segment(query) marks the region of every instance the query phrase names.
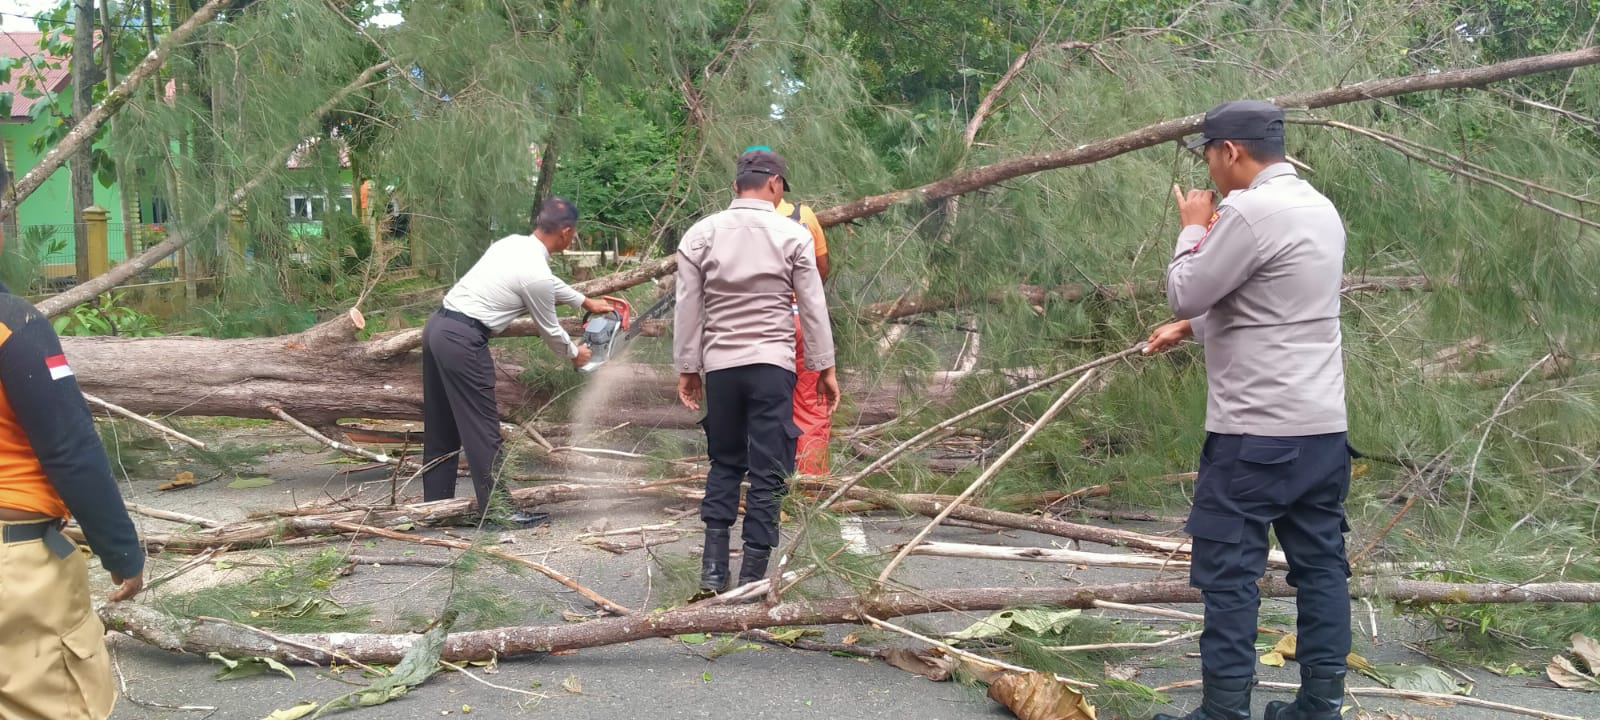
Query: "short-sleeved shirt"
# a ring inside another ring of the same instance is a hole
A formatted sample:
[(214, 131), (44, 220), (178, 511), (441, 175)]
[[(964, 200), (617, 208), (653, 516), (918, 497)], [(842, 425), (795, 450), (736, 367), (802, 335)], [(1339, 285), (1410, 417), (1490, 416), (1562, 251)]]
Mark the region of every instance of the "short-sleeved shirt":
[(781, 201), (775, 209), (778, 214), (795, 219), (809, 231), (813, 240), (814, 250), (814, 256), (821, 257), (828, 254), (828, 248), (823, 229), (814, 212), (810, 206), (803, 203), (799, 205), (798, 215), (794, 205), (787, 201)]

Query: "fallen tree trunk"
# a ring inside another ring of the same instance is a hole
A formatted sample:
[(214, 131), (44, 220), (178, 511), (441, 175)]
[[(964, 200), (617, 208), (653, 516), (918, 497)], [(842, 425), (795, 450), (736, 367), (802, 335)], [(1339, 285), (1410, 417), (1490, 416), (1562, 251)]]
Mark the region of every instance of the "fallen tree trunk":
[[(363, 341), (355, 336), (365, 323), (360, 313), (352, 311), (297, 334), (266, 338), (220, 339), (181, 336), (143, 338), (63, 337), (62, 344), (84, 391), (138, 414), (220, 416), (279, 419), (269, 408), (276, 407), (314, 428), (330, 428), (341, 418), (421, 420), (421, 389), (420, 330), (385, 334)], [(676, 375), (669, 366), (617, 363), (590, 379), (617, 385), (594, 420), (601, 424), (628, 422), (638, 427), (695, 428), (700, 416), (681, 407), (676, 396)], [(902, 397), (938, 404), (950, 398), (964, 373), (936, 373), (919, 381), (914, 388), (900, 380), (880, 383), (858, 373), (842, 372), (841, 381), (854, 413), (837, 416), (836, 425), (873, 424), (897, 417)], [(496, 353), (496, 393), (503, 418), (551, 401), (553, 391), (522, 383), (523, 368), (502, 353)], [(537, 360), (562, 364), (561, 359), (548, 355)]]
[[(888, 618), (952, 611), (993, 611), (1021, 605), (1089, 609), (1099, 600), (1125, 604), (1199, 603), (1200, 592), (1181, 582), (1078, 586), (962, 588), (790, 602), (774, 606), (754, 605), (692, 607), (571, 624), (511, 627), (451, 634), (440, 659), (455, 662), (589, 648), (688, 633), (731, 633), (760, 628), (859, 622), (865, 616)], [(291, 655), (322, 663), (351, 659), (374, 664), (397, 663), (420, 635), (339, 633), (289, 635), (272, 638), (214, 621), (171, 617), (147, 606), (114, 602), (101, 608), (99, 615), (108, 627), (169, 651), (202, 654), (215, 651), (230, 657), (261, 656), (293, 661)], [(1417, 581), (1382, 583), (1353, 581), (1352, 595), (1414, 604), (1445, 603), (1600, 602), (1600, 583), (1463, 584)], [(1263, 597), (1293, 597), (1294, 589), (1277, 579), (1261, 584)]]

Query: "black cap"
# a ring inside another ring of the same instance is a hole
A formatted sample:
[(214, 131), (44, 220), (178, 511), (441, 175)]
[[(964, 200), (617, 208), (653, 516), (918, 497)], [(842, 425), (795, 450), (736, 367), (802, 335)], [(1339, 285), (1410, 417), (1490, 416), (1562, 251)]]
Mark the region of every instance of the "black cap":
[(778, 153), (768, 150), (750, 150), (739, 157), (736, 164), (736, 176), (748, 173), (758, 173), (778, 176), (783, 179), (784, 189), (787, 193), (790, 189), (787, 178), (786, 162)]
[(1284, 137), (1285, 118), (1281, 108), (1273, 103), (1253, 100), (1237, 100), (1223, 103), (1214, 107), (1205, 114), (1201, 134), (1191, 138), (1186, 143), (1189, 149), (1198, 149), (1215, 140), (1255, 140)]

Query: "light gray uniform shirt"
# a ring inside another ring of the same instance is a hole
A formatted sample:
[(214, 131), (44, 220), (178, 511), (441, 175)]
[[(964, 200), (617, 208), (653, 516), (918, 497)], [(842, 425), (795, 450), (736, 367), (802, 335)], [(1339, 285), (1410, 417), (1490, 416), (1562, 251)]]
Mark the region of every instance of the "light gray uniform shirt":
[(1290, 164), (1280, 163), (1264, 168), (1247, 189), (1231, 192), (1220, 204), (1210, 228), (1193, 224), (1182, 229), (1167, 275), (1168, 300), (1177, 318), (1190, 320), (1197, 338), (1204, 346), (1208, 383), (1207, 432), (1267, 436), (1303, 436), (1347, 431), (1340, 321), (1340, 296), (1346, 236), (1342, 220), (1330, 201), (1297, 175)]
[(834, 366), (834, 349), (822, 281), (816, 265), (814, 239), (804, 226), (776, 213), (771, 202), (739, 198), (728, 209), (698, 221), (683, 237), (678, 250), (674, 334), (674, 363), (680, 373), (708, 372), (755, 364), (772, 364), (793, 372), (795, 365), (795, 309), (798, 305), (806, 369), (821, 370)]
[(445, 308), (467, 315), (485, 324), (495, 335), (526, 311), (538, 326), (540, 335), (552, 351), (564, 358), (576, 357), (578, 349), (560, 323), (555, 311), (558, 303), (581, 309), (586, 297), (552, 274), (549, 264), (549, 251), (539, 239), (530, 235), (510, 235), (493, 243), (467, 273), (452, 288), (442, 302)]

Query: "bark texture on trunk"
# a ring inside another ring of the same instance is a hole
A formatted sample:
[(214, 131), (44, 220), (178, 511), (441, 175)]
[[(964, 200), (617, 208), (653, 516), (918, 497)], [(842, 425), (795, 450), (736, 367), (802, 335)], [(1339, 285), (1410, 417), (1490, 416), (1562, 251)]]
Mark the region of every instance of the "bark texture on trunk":
[[(214, 416), (277, 419), (267, 408), (275, 406), (313, 427), (329, 427), (342, 418), (421, 419), (421, 329), (382, 334), (365, 341), (355, 338), (365, 321), (353, 311), (298, 334), (266, 338), (220, 339), (179, 336), (144, 338), (62, 337), (62, 343), (84, 391), (140, 414)], [(681, 407), (676, 397), (676, 375), (670, 367), (617, 362), (585, 380), (616, 385), (596, 419), (598, 423), (630, 423), (635, 427), (696, 428), (700, 416)], [(840, 373), (851, 406), (836, 419), (838, 425), (875, 424), (897, 417), (902, 396), (933, 404), (949, 400), (964, 373), (937, 373), (917, 384), (915, 393), (898, 381), (880, 382), (857, 373)], [(519, 380), (525, 369), (497, 351), (496, 392), (503, 418), (550, 401), (548, 389), (530, 387)], [(506, 334), (514, 335), (533, 328), (532, 322), (518, 321)], [(563, 359), (543, 354), (534, 361), (565, 364)], [(576, 318), (564, 321), (569, 332), (579, 332)]]

